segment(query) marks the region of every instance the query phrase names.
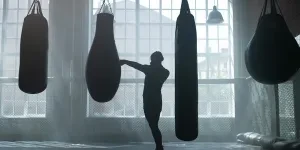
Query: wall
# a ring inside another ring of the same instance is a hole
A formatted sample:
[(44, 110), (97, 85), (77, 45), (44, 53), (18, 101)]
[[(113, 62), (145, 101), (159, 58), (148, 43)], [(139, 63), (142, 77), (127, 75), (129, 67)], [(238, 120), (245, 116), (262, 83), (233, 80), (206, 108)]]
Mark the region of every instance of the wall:
[[(300, 34), (300, 26), (299, 28), (300, 22), (300, 9), (299, 11), (300, 5), (300, 1), (298, 0), (278, 0), (279, 5), (283, 15), (292, 33), (296, 36)], [(261, 12), (263, 4), (264, 4), (264, 0), (248, 0), (247, 2), (248, 10), (249, 14), (248, 15), (249, 24), (251, 28), (251, 31), (253, 31), (253, 28), (254, 30), (257, 23), (258, 18)]]

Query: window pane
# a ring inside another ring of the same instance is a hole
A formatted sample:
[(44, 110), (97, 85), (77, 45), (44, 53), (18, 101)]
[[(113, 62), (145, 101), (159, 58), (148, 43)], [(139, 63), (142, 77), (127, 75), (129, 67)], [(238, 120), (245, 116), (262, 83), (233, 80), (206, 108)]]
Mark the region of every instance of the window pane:
[[(217, 6), (217, 0), (210, 0), (206, 1), (208, 2), (208, 9), (214, 9), (213, 8), (213, 6)], [(210, 12), (211, 10), (208, 11)], [(216, 2), (216, 3), (215, 4), (215, 2)]]
[(125, 1), (122, 1), (115, 3), (116, 7), (116, 9), (125, 9)]
[(217, 39), (218, 37), (218, 30), (217, 26), (208, 26), (208, 38), (213, 39)]
[(208, 103), (206, 102), (198, 102), (198, 112), (199, 116), (204, 116), (208, 115), (208, 108), (207, 110), (208, 105), (207, 107)]
[(17, 50), (17, 44), (18, 44), (16, 39), (6, 39), (5, 44), (4, 42), (5, 46), (4, 52), (9, 53), (15, 53)]
[(149, 36), (150, 32), (149, 34), (150, 30), (150, 29), (149, 25), (140, 25), (139, 29), (140, 27), (140, 33), (139, 31), (140, 35), (140, 38), (149, 38), (150, 34)]
[(126, 22), (129, 23), (135, 23), (136, 21), (136, 14), (135, 10), (126, 10)]
[(0, 0), (0, 7), (2, 10), (3, 6), (3, 0)]
[(171, 6), (172, 0), (162, 0), (162, 9), (171, 9), (172, 5)]
[[(188, 0), (189, 5), (190, 9), (196, 9), (196, 5), (195, 2), (196, 0)], [(197, 0), (198, 1), (198, 0)]]
[(196, 13), (196, 18), (195, 16), (196, 20), (196, 23), (206, 23), (207, 18), (206, 15), (206, 11), (204, 10), (197, 10)]
[(8, 10), (7, 22), (10, 23), (16, 23), (17, 21), (17, 14), (18, 14), (16, 10)]
[(219, 38), (222, 39), (228, 39), (228, 26), (219, 26)]
[[(24, 19), (27, 15), (28, 11), (26, 10), (19, 10), (19, 12), (18, 16), (19, 14), (18, 18), (18, 22), (21, 23), (25, 20)], [(44, 14), (45, 16), (46, 11), (42, 13)]]
[(200, 39), (198, 38), (202, 39), (206, 39), (206, 26), (202, 25), (198, 25), (196, 26), (197, 30), (197, 38)]
[(164, 58), (165, 58), (163, 62), (163, 66), (167, 69), (169, 70), (170, 74), (169, 78), (167, 79), (174, 79), (175, 71), (175, 63), (174, 54), (173, 56), (165, 55), (164, 54)]
[(126, 27), (126, 38), (135, 38), (136, 36), (136, 26), (135, 25), (127, 24)]
[(161, 17), (162, 23), (174, 23), (174, 21), (172, 19), (172, 11), (170, 10), (162, 10), (162, 16)]
[(174, 111), (175, 107), (174, 109), (175, 103), (174, 105), (175, 99), (175, 85), (173, 84), (164, 84), (164, 86), (162, 88), (162, 95), (163, 99), (162, 97), (163, 103), (163, 111), (165, 108), (165, 111), (160, 115), (163, 116), (174, 116)]
[(228, 9), (228, 0), (218, 0), (218, 8), (221, 9)]
[[(49, 0), (40, 0), (42, 9), (49, 9)], [(44, 10), (44, 12), (45, 12), (45, 11)]]
[(150, 41), (147, 39), (141, 39), (139, 42), (139, 53), (149, 53), (150, 43), (149, 45)]
[(29, 6), (28, 1), (28, 0), (19, 0), (19, 8), (28, 9), (28, 4)]
[(172, 9), (180, 9), (181, 7), (181, 1), (179, 0), (172, 0)]
[(161, 26), (162, 30), (162, 38), (167, 39), (172, 39), (172, 32), (176, 32), (172, 30), (172, 25), (163, 25)]
[(125, 40), (123, 39), (117, 39), (115, 40), (117, 48), (119, 53), (124, 53), (125, 51), (126, 46), (125, 45)]
[[(126, 65), (122, 66), (122, 72), (121, 79), (132, 79), (136, 77), (136, 70), (131, 67), (130, 67)], [(121, 57), (121, 59), (127, 59), (125, 60), (135, 61), (135, 59), (131, 57)]]
[(160, 7), (160, 0), (150, 0), (150, 9), (159, 9)]
[[(3, 21), (3, 10), (0, 10), (0, 23), (4, 22)], [(0, 9), (1, 9), (1, 8), (0, 7)]]
[(7, 116), (12, 116), (14, 114), (13, 111), (14, 110), (13, 105), (13, 101), (3, 101), (2, 104), (3, 105), (2, 108), (2, 115)]
[(173, 48), (172, 43), (173, 45), (173, 40), (162, 40), (162, 50), (160, 50), (164, 53), (169, 53), (167, 54), (172, 53), (173, 53), (174, 55), (175, 51)]
[[(15, 94), (14, 92), (15, 97), (14, 95), (14, 100), (21, 102), (23, 101), (27, 101), (27, 97), (25, 93), (20, 90), (16, 85), (15, 83)], [(25, 103), (21, 104), (23, 105), (24, 108)]]
[(136, 7), (136, 0), (126, 0), (126, 9), (135, 9)]
[(125, 10), (116, 10), (115, 16), (116, 20), (115, 18), (117, 24), (118, 23), (124, 23), (125, 21), (125, 13), (126, 15)]
[(37, 102), (37, 114), (46, 114), (46, 102)]
[(196, 0), (196, 8), (199, 9), (206, 9), (206, 0)]
[(228, 20), (228, 11), (226, 10), (219, 10), (223, 17), (224, 21), (224, 23), (229, 23)]
[(207, 79), (207, 58), (203, 57), (198, 57), (198, 79)]
[(158, 25), (150, 25), (150, 38), (159, 38), (160, 36), (160, 26)]
[(229, 51), (229, 41), (227, 40), (219, 40), (219, 48), (220, 50), (219, 51), (223, 53), (229, 53), (228, 49)]
[[(141, 64), (146, 65), (148, 65), (150, 61), (150, 53), (149, 56), (144, 56), (139, 58), (138, 62)], [(145, 74), (139, 71), (138, 72), (138, 78), (141, 79), (141, 78), (144, 79), (145, 78)]]
[(13, 84), (9, 84), (5, 83), (7, 84), (2, 84), (1, 89), (2, 90), (1, 99), (7, 101), (13, 101), (14, 99), (15, 86)]
[(7, 38), (17, 38), (17, 33), (18, 29), (17, 24), (7, 24), (7, 30), (6, 28), (7, 33), (6, 31)]
[(136, 53), (136, 40), (127, 39), (126, 42), (126, 53), (133, 53), (131, 54)]
[(198, 86), (198, 92), (199, 102), (209, 101), (209, 98), (207, 92), (208, 94), (208, 85), (200, 84)]
[(208, 47), (208, 52), (211, 53), (218, 53), (218, 40), (209, 40)]
[(136, 88), (135, 84), (126, 84), (126, 87), (124, 89), (124, 93), (123, 100), (124, 98), (123, 102), (125, 111), (125, 116), (134, 116), (136, 113), (135, 109), (136, 93)]
[(143, 23), (149, 23), (150, 17), (150, 11), (148, 10), (140, 10), (140, 14), (139, 12), (140, 17), (138, 18), (140, 18), (140, 22)]
[(49, 11), (44, 11), (43, 13), (44, 17), (48, 20), (49, 23)]
[(28, 109), (27, 107), (28, 111), (27, 109), (28, 113), (28, 114), (35, 115), (37, 111), (37, 109), (36, 104), (37, 106), (36, 102), (28, 102)]
[(125, 25), (121, 24), (123, 25), (118, 24), (114, 26), (115, 36), (114, 34), (115, 38), (125, 38)]
[(206, 53), (206, 40), (198, 40), (197, 45), (197, 52), (200, 53)]
[(140, 9), (149, 9), (149, 5), (150, 1), (148, 0), (139, 0), (140, 2)]
[(8, 3), (8, 8), (10, 9), (14, 9), (18, 8), (18, 0), (11, 0), (7, 1)]
[(174, 110), (174, 105), (175, 105), (173, 101), (166, 101), (168, 102), (163, 101), (162, 108), (161, 116), (167, 117), (174, 116), (174, 113), (173, 108)]
[(156, 40), (152, 39), (154, 40), (150, 40), (150, 53), (157, 51), (160, 51), (160, 40)]
[(16, 66), (16, 57), (14, 56), (3, 56), (3, 68), (1, 69), (6, 70), (16, 70), (17, 69)]
[(213, 98), (212, 101), (224, 101), (228, 102), (233, 101), (233, 89), (232, 84), (221, 84), (217, 85), (209, 85), (209, 95)]
[(15, 100), (14, 107), (15, 107), (14, 110), (14, 115), (17, 116), (24, 116), (24, 112), (25, 108), (24, 109), (25, 103), (25, 101), (23, 100), (17, 100), (16, 102)]
[(172, 10), (172, 21), (175, 22), (176, 22), (178, 15), (179, 17), (180, 11), (181, 10)]
[(150, 23), (159, 23), (160, 21), (160, 15), (161, 17), (160, 12), (159, 10), (151, 10), (150, 13)]

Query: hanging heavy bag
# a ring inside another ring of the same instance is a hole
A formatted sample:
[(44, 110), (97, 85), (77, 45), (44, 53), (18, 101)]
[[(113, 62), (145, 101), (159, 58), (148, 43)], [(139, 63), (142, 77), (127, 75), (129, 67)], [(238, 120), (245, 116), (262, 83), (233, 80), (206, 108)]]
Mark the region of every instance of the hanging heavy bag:
[(99, 13), (97, 15), (96, 31), (94, 39), (90, 50), (88, 56), (86, 66), (86, 81), (88, 90), (92, 98), (93, 99), (98, 102), (107, 102), (111, 100), (115, 95), (118, 89), (120, 83), (121, 73), (121, 67), (119, 62), (119, 58), (115, 42), (114, 35), (113, 26), (114, 20), (114, 16), (112, 13), (102, 12), (100, 11), (107, 6), (104, 1)]
[[(277, 13), (277, 5), (280, 12), (280, 9), (277, 0), (269, 0), (265, 0), (265, 3), (260, 17), (258, 23), (256, 31), (252, 39), (249, 43), (245, 52), (245, 61), (246, 67), (250, 75), (257, 81), (264, 84), (277, 84), (285, 82), (291, 79), (299, 69), (299, 53), (300, 51), (299, 46), (295, 39), (289, 30), (287, 25), (282, 15)], [(271, 5), (271, 14), (266, 14), (267, 7), (269, 1), (270, 1)]]
[(178, 139), (185, 141), (191, 141), (196, 139), (198, 135), (198, 85), (197, 50), (197, 35), (195, 22), (194, 17), (190, 12), (189, 5), (187, 0), (182, 0), (181, 9), (180, 13), (177, 19), (176, 25), (175, 38), (175, 123), (176, 135)]
[[(23, 25), (20, 42), (20, 57), (19, 74), (19, 78), (18, 83), (20, 90), (26, 93), (31, 94), (37, 94), (42, 92), (46, 89), (47, 85), (48, 63), (48, 23), (45, 17), (43, 16), (40, 3), (38, 0), (35, 0), (32, 4), (27, 16), (24, 19)], [(37, 12), (35, 14), (35, 8)]]

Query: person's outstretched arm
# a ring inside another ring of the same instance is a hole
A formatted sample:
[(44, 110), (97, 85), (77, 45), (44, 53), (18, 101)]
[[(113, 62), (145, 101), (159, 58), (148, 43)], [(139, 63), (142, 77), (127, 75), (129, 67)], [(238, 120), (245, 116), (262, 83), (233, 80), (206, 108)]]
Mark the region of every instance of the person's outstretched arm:
[(120, 60), (120, 64), (121, 66), (125, 64), (138, 70), (145, 73), (146, 68), (145, 67), (145, 66), (133, 61), (125, 60)]

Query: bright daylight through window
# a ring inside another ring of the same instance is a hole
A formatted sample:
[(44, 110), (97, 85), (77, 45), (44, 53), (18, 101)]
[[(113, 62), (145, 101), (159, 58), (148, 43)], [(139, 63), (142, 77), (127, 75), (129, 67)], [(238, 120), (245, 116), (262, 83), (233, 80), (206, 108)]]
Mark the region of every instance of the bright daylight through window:
[[(0, 0), (0, 62), (1, 66), (0, 71), (1, 76), (0, 80), (2, 80), (0, 93), (1, 97), (1, 117), (45, 117), (46, 111), (46, 91), (40, 94), (36, 95), (29, 95), (24, 93), (19, 90), (17, 83), (16, 77), (18, 77), (19, 61), (19, 56), (20, 38), (22, 27), (24, 17), (27, 15), (29, 8), (34, 0)], [(44, 16), (49, 20), (49, 0), (40, 0), (43, 11)]]
[[(188, 0), (191, 11), (195, 18), (197, 28), (198, 46), (199, 111), (199, 117), (234, 117), (234, 94), (233, 83), (229, 80), (220, 80), (223, 79), (233, 79), (233, 60), (232, 27), (232, 8), (228, 0), (216, 0), (216, 4), (211, 0)], [(143, 64), (149, 64), (149, 58), (151, 53), (155, 51), (161, 51), (165, 57), (164, 66), (172, 73), (164, 86), (162, 91), (163, 97), (163, 109), (161, 115), (163, 117), (174, 117), (174, 43), (175, 23), (180, 11), (181, 0), (109, 0), (113, 9), (116, 22), (114, 26), (116, 43), (120, 58), (136, 61)], [(122, 66), (122, 80), (118, 91), (115, 97), (112, 101), (103, 104), (95, 102), (90, 98), (88, 100), (88, 113), (89, 117), (143, 117), (142, 104), (143, 79), (145, 75), (126, 66)], [(225, 20), (223, 24), (217, 25), (210, 25), (206, 24), (206, 18), (213, 8), (214, 4), (217, 5)], [(96, 17), (97, 11), (102, 4), (102, 0), (93, 0), (90, 13), (91, 17), (90, 43), (92, 43), (95, 29)], [(201, 81), (207, 81), (203, 85)]]

